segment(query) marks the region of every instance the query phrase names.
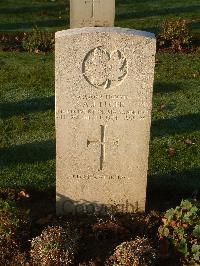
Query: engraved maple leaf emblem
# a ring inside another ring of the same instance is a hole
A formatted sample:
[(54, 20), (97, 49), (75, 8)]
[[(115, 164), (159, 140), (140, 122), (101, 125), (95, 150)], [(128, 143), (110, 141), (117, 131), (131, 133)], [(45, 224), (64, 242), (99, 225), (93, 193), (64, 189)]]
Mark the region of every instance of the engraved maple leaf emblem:
[(110, 53), (101, 47), (97, 47), (89, 52), (86, 56), (83, 63), (83, 74), (85, 78), (89, 83), (97, 88), (106, 89), (110, 88), (112, 86), (117, 86), (120, 84), (127, 74), (127, 61), (125, 57), (120, 50), (116, 50)]

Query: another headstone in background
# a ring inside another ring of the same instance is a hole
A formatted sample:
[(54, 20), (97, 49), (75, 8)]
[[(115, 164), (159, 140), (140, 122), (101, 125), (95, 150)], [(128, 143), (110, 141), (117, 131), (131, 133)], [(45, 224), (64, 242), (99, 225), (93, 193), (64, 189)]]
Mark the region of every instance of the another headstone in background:
[(115, 0), (70, 0), (70, 28), (92, 27), (110, 27), (114, 26), (115, 12)]
[(104, 214), (107, 208), (114, 208), (119, 212), (133, 212), (145, 210), (148, 161), (153, 84), (154, 74), (154, 64), (156, 48), (156, 41), (153, 34), (145, 32), (119, 28), (83, 28), (62, 31), (56, 33), (56, 131), (57, 153), (57, 214), (95, 213)]

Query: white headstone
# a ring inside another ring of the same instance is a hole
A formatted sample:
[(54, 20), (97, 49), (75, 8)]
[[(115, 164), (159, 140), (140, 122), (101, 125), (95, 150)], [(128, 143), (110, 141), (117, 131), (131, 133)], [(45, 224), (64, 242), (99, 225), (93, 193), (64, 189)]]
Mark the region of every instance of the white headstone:
[(154, 64), (156, 48), (156, 41), (154, 35), (150, 33), (120, 28), (84, 28), (79, 29), (56, 32), (56, 116), (57, 160), (57, 214), (92, 212), (104, 214), (106, 208), (115, 208), (119, 212), (133, 212), (145, 210), (148, 159), (151, 116), (153, 80), (154, 78)]
[(92, 27), (110, 27), (114, 26), (115, 12), (115, 0), (70, 0), (70, 28)]

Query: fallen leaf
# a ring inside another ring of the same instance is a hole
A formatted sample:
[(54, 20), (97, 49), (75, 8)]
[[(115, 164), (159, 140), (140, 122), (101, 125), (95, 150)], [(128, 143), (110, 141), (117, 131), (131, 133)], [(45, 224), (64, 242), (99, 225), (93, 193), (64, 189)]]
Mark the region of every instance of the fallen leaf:
[(192, 140), (188, 139), (187, 139), (183, 142), (186, 144), (191, 145), (195, 144)]
[(30, 197), (29, 194), (24, 191), (22, 191), (18, 193), (18, 200), (23, 199), (29, 198)]
[(176, 227), (176, 221), (172, 221), (171, 224), (172, 227)]
[(166, 105), (165, 104), (161, 104), (158, 109), (158, 111), (161, 111), (165, 109), (166, 107)]
[(168, 153), (171, 157), (172, 156), (176, 155), (177, 152), (175, 148), (170, 148), (168, 149)]
[(183, 228), (188, 228), (189, 227), (188, 224), (183, 224), (183, 226), (182, 224)]
[(162, 222), (165, 224), (167, 221), (167, 219), (166, 218), (162, 218)]

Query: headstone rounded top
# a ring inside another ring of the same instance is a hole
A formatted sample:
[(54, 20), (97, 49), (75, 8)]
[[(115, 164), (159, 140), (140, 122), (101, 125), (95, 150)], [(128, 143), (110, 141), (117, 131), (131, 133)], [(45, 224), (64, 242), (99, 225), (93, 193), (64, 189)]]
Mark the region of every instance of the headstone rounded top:
[(149, 32), (132, 29), (127, 28), (115, 27), (83, 27), (85, 28), (80, 28), (64, 30), (56, 32), (55, 37), (58, 38), (64, 37), (68, 35), (84, 34), (89, 33), (107, 33), (111, 32), (113, 33), (124, 34), (134, 36), (141, 36), (155, 39), (155, 34)]

